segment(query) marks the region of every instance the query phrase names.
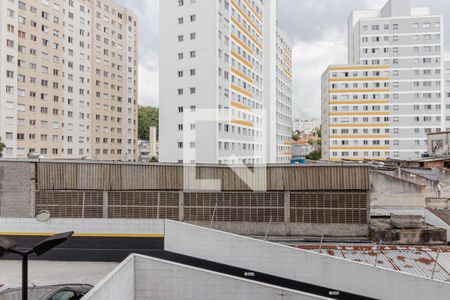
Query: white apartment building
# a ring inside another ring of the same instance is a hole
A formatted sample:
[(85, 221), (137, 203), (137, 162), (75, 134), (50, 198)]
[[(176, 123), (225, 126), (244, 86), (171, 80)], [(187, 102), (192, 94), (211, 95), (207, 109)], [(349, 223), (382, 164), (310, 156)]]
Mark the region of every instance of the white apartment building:
[(444, 94), (445, 100), (445, 123), (446, 131), (450, 131), (450, 61), (445, 61), (444, 66), (445, 69), (444, 72), (445, 85), (444, 90), (445, 96)]
[[(292, 114), (292, 47), (285, 33), (277, 26), (277, 32), (276, 45), (271, 47), (276, 47), (276, 57), (267, 62), (270, 71), (276, 75), (272, 77), (276, 82), (276, 96), (270, 94), (271, 89), (266, 94), (266, 102), (269, 105), (267, 109), (269, 113), (268, 122), (269, 127), (268, 134), (268, 144), (270, 148), (267, 150), (269, 154), (268, 162), (275, 163), (289, 163), (293, 155), (292, 146), (293, 121)], [(276, 70), (273, 72), (271, 61), (276, 60)], [(271, 140), (276, 140), (276, 146), (272, 145)], [(274, 117), (276, 121), (271, 121)], [(276, 11), (276, 8), (271, 11)], [(274, 13), (275, 18), (277, 13)]]
[[(288, 112), (292, 104), (290, 78), (277, 78), (277, 70), (283, 70), (290, 75), (291, 69), (290, 47), (285, 38), (278, 30), (276, 16), (277, 1), (247, 0), (160, 0), (160, 161), (164, 162), (249, 164), (256, 163), (284, 161), (288, 150), (277, 146), (284, 142), (290, 116)], [(284, 49), (285, 53), (281, 56), (277, 48)], [(283, 111), (277, 114), (277, 107), (284, 107)]]
[(293, 123), (294, 128), (293, 126), (294, 131), (304, 132), (305, 131), (311, 131), (315, 129), (319, 129), (321, 126), (321, 120), (319, 119), (294, 119)]
[(22, 158), (31, 153), (38, 153), (47, 158), (77, 159), (87, 156), (105, 160), (133, 160), (137, 155), (137, 48), (138, 33), (137, 17), (133, 12), (108, 0), (1, 0), (0, 5), (0, 58), (2, 69), (0, 76), (0, 135), (6, 146), (4, 157)]
[(322, 86), (323, 158), (331, 160), (348, 159), (352, 160), (371, 159), (383, 160), (390, 159), (417, 159), (427, 152), (427, 133), (440, 131), (446, 129), (446, 106), (444, 90), (443, 27), (443, 16), (431, 14), (430, 8), (413, 8), (410, 0), (391, 0), (382, 9), (355, 11), (350, 15), (348, 23), (349, 39), (349, 65), (330, 66), (322, 76)]

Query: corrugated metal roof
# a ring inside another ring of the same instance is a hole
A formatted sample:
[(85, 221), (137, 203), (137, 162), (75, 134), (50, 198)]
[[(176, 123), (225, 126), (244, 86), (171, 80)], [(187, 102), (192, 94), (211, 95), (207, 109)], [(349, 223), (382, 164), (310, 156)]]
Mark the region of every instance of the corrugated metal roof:
[[(431, 279), (434, 270), (433, 279), (439, 281), (450, 282), (450, 247), (434, 247), (384, 246), (358, 246), (336, 245), (323, 245), (320, 249), (320, 245), (296, 245), (297, 248), (312, 250), (312, 251), (332, 256), (362, 263), (374, 266), (407, 273)], [(439, 252), (439, 257), (437, 261), (436, 260)]]
[(415, 216), (416, 215), (424, 217), (424, 208), (416, 208), (418, 209), (410, 208), (389, 208), (385, 207), (387, 208), (371, 208), (370, 212), (370, 216), (373, 217), (388, 217), (392, 214), (401, 215), (411, 215)]

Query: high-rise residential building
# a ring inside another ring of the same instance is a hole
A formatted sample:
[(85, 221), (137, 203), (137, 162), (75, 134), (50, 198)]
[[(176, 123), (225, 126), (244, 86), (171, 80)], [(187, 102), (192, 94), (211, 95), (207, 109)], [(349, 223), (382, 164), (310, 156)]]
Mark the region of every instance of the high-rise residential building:
[(445, 122), (446, 131), (450, 131), (450, 61), (445, 61), (444, 66), (444, 72), (445, 86), (444, 90), (445, 96), (444, 94), (445, 102), (445, 118), (446, 124)]
[[(267, 147), (267, 162), (272, 163), (289, 163), (292, 158), (292, 134), (293, 130), (292, 107), (292, 47), (286, 35), (277, 25), (277, 13), (276, 4), (267, 4), (269, 8), (267, 14), (270, 21), (266, 25), (267, 29), (265, 35), (266, 38), (264, 67), (265, 71), (264, 78), (265, 78), (264, 95), (266, 105), (267, 121), (266, 141)], [(272, 32), (277, 38), (272, 38)]]
[(417, 159), (427, 151), (427, 133), (441, 131), (450, 126), (446, 126), (446, 102), (444, 92), (443, 26), (443, 16), (431, 14), (430, 8), (413, 8), (410, 0), (391, 0), (382, 9), (355, 11), (350, 15), (348, 27), (349, 39), (349, 65), (330, 66), (322, 76), (322, 86), (323, 158), (331, 160), (348, 159), (352, 160), (371, 159), (381, 160), (392, 159)]
[(247, 0), (195, 0), (161, 0), (160, 5), (160, 162), (207, 163), (244, 163), (285, 162), (289, 156), (290, 148), (287, 131), (292, 127), (291, 48), (285, 37), (278, 28), (276, 15), (277, 1)]
[(0, 58), (2, 69), (0, 76), (1, 97), (0, 102), (0, 135), (6, 144), (5, 157), (26, 157), (30, 152), (42, 154), (47, 158), (79, 158), (89, 156), (104, 160), (132, 160), (136, 158), (137, 138), (137, 66), (138, 18), (133, 12), (108, 0), (68, 0), (6, 0), (0, 2), (0, 35), (1, 39)]

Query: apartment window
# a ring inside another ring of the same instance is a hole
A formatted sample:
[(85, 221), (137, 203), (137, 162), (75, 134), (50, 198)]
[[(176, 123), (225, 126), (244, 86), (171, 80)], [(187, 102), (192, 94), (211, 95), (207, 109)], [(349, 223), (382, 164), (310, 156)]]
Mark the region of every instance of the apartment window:
[(184, 38), (183, 35), (178, 35), (178, 42), (182, 42)]
[(197, 21), (196, 20), (196, 15), (191, 15), (190, 17), (190, 21), (193, 22)]
[(183, 89), (179, 88), (181, 89), (178, 89), (178, 95), (183, 95)]
[(184, 0), (178, 0), (178, 6), (180, 7), (184, 5)]
[(196, 33), (191, 33), (190, 35), (190, 39), (193, 40), (197, 39), (196, 38)]
[(183, 112), (183, 107), (181, 106), (179, 107), (178, 108), (178, 112), (181, 113)]
[(190, 94), (196, 94), (196, 88), (195, 87), (191, 87), (190, 90)]
[(178, 76), (179, 78), (183, 77), (183, 71), (178, 71)]
[(178, 24), (183, 24), (184, 23), (184, 19), (181, 17), (179, 18), (178, 19)]
[(191, 69), (190, 71), (190, 75), (193, 76), (197, 75), (196, 74), (196, 70), (195, 69)]
[(196, 51), (190, 51), (190, 56), (191, 58), (195, 58), (196, 56)]

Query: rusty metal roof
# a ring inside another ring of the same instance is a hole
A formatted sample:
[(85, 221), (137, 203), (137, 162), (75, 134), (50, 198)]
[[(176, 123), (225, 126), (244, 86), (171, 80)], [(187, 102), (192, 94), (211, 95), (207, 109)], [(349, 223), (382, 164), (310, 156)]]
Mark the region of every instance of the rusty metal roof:
[(327, 255), (358, 262), (374, 266), (393, 270), (427, 278), (450, 283), (450, 247), (432, 247), (410, 246), (380, 246), (373, 245), (369, 246), (359, 245), (322, 245), (321, 249), (319, 245), (306, 245), (302, 244), (293, 246), (299, 248), (309, 250)]

